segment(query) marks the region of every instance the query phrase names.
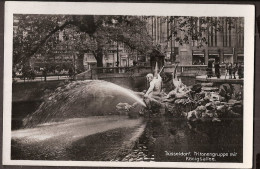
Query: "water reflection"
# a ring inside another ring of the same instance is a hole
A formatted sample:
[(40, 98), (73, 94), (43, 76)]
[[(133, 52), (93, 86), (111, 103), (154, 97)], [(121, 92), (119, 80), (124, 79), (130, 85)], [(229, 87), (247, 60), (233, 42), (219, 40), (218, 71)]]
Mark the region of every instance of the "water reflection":
[[(145, 133), (141, 139), (139, 144), (134, 151), (138, 150), (142, 152), (143, 151), (147, 157), (148, 161), (173, 162), (183, 162), (188, 161), (188, 157), (196, 157), (193, 152), (210, 153), (230, 153), (234, 152), (238, 155), (230, 157), (215, 157), (215, 161), (220, 162), (242, 162), (242, 146), (243, 142), (242, 133), (242, 118), (235, 120), (227, 119), (222, 123), (212, 123), (211, 126), (203, 123), (202, 124), (197, 132), (192, 131), (188, 128), (185, 120), (181, 118), (157, 117), (150, 117), (148, 120), (146, 129)], [(136, 162), (138, 159), (136, 156)], [(144, 145), (145, 149), (142, 148)]]

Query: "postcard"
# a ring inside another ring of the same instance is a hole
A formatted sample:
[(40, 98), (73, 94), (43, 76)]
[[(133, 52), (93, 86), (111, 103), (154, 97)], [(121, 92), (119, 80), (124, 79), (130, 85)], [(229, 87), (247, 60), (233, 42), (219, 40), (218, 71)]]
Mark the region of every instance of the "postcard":
[(3, 165), (60, 166), (137, 167), (230, 168), (252, 168), (253, 135), (254, 45), (255, 9), (253, 5), (209, 4), (147, 3), (34, 2), (12, 1), (5, 4), (4, 96), (3, 129)]

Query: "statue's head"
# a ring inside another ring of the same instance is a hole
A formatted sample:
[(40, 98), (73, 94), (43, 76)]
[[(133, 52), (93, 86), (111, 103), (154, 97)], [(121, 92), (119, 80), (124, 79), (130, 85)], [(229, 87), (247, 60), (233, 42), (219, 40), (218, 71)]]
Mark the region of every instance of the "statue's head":
[(147, 80), (150, 82), (153, 80), (153, 75), (154, 74), (150, 73), (146, 75)]

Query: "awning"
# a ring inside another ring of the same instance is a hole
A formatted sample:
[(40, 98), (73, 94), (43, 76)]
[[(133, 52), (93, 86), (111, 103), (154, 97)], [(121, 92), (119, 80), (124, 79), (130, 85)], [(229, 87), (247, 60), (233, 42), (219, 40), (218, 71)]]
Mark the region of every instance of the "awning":
[(226, 57), (230, 56), (229, 57), (234, 55), (232, 53), (228, 54), (223, 53), (225, 54), (222, 56)]
[(90, 60), (92, 61), (84, 61), (87, 63), (96, 63), (98, 61), (94, 61)]
[(193, 50), (192, 52), (193, 54), (197, 54), (202, 55), (203, 54), (204, 55), (205, 54), (203, 50)]
[(128, 56), (126, 55), (121, 55), (121, 58), (128, 58)]
[(212, 56), (213, 55), (219, 57), (219, 54), (218, 53), (214, 54), (215, 53), (210, 53), (207, 55)]
[(205, 57), (205, 55), (203, 54), (193, 54), (193, 55), (201, 57)]
[(195, 56), (204, 58), (205, 56), (205, 55), (204, 51), (200, 50), (193, 50), (192, 53), (192, 55), (196, 55)]

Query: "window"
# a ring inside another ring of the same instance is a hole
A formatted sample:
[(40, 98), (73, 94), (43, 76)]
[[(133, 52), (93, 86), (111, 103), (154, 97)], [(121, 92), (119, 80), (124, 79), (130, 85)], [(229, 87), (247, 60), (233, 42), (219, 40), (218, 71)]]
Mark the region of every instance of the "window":
[(205, 59), (204, 54), (193, 54), (192, 57), (192, 65), (204, 65), (205, 63)]
[(217, 19), (215, 16), (214, 18), (210, 18), (210, 23), (211, 23), (208, 28), (208, 45), (211, 46), (217, 46), (217, 26), (216, 28), (215, 23), (217, 23)]
[(106, 67), (113, 67), (113, 64), (111, 63), (106, 63)]
[(199, 36), (198, 38), (199, 34), (201, 25), (200, 18), (196, 17), (192, 17), (191, 20), (193, 27), (191, 31), (192, 31), (192, 36), (191, 34), (192, 42), (191, 40), (192, 46), (198, 46), (198, 42), (199, 38), (198, 40)]
[(224, 54), (223, 61), (225, 63), (233, 63), (233, 54)]
[(239, 47), (244, 47), (244, 26), (243, 28), (244, 23), (243, 18), (239, 18), (238, 20), (237, 27), (237, 42)]
[(231, 45), (231, 30), (232, 28), (231, 23), (231, 19), (229, 18), (223, 18), (222, 22), (223, 26), (223, 46), (226, 47), (230, 47)]

